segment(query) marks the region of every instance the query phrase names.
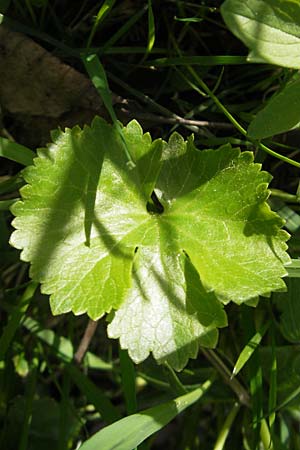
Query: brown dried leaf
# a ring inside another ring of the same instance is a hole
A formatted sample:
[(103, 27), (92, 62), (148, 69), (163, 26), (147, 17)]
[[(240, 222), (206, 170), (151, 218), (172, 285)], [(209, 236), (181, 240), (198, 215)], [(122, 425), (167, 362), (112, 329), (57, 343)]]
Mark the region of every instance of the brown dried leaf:
[(25, 35), (12, 31), (1, 25), (0, 30), (0, 103), (3, 109), (12, 114), (27, 114), (33, 116), (44, 116), (52, 118), (57, 118), (69, 111), (81, 109), (91, 110), (98, 114), (103, 113), (103, 104), (92, 84), (86, 77), (71, 67), (63, 63)]

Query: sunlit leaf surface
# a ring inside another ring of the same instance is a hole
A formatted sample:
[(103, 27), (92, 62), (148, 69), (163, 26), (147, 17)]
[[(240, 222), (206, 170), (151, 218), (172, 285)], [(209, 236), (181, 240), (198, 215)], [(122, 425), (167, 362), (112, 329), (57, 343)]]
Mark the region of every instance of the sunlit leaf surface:
[(54, 315), (72, 311), (76, 314), (86, 313), (95, 320), (114, 309), (114, 315), (108, 329), (109, 337), (120, 338), (121, 346), (127, 349), (134, 362), (142, 362), (151, 352), (160, 363), (166, 361), (177, 370), (182, 369), (190, 357), (196, 357), (200, 345), (212, 347), (217, 343), (218, 328), (227, 325), (223, 305), (231, 301), (240, 304), (285, 287), (282, 277), (286, 274), (284, 264), (289, 262), (285, 242), (288, 236), (281, 228), (283, 222), (267, 205), (269, 174), (262, 171), (259, 164), (253, 164), (253, 154), (226, 146), (216, 150), (197, 151), (191, 138), (186, 142), (176, 133), (167, 144), (159, 140), (152, 142), (149, 134), (144, 134), (135, 120), (122, 130), (128, 149), (135, 164), (134, 169), (128, 166), (123, 142), (115, 128), (96, 118), (90, 128), (67, 130), (53, 134), (53, 144), (40, 151), (33, 165), (24, 170), (24, 177), (28, 184), (21, 190), (22, 200), (13, 206), (15, 231), (10, 242), (22, 251), (22, 259), (31, 263), (31, 277), (42, 283), (42, 292), (51, 295), (51, 305)]
[(300, 4), (298, 0), (226, 0), (221, 7), (221, 13), (226, 24), (233, 34), (243, 41), (250, 50), (248, 59), (253, 62), (266, 62), (292, 68), (300, 68)]

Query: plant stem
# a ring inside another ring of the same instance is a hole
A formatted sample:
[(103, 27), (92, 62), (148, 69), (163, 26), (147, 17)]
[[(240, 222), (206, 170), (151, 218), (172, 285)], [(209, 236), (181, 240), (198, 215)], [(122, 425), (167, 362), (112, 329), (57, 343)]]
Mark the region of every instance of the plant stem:
[(217, 370), (221, 375), (230, 388), (234, 391), (238, 398), (240, 403), (250, 408), (250, 401), (248, 393), (245, 389), (239, 382), (236, 378), (231, 378), (231, 372), (224, 363), (219, 357), (213, 350), (207, 350), (203, 348), (201, 350), (204, 355), (211, 363)]
[(131, 118), (138, 118), (142, 120), (146, 120), (161, 123), (167, 123), (177, 125), (200, 127), (212, 128), (216, 129), (231, 130), (232, 132), (233, 126), (226, 122), (216, 122), (201, 120), (194, 120), (188, 119), (178, 116), (166, 117), (150, 113), (147, 113), (139, 111), (131, 111), (125, 108), (121, 108), (121, 112), (125, 114)]
[(172, 368), (168, 363), (165, 363), (165, 367), (166, 367), (168, 371), (167, 373), (171, 388), (172, 388), (176, 395), (183, 395), (187, 393), (187, 390), (181, 382)]
[(222, 428), (219, 434), (213, 450), (223, 450), (225, 443), (233, 423), (240, 408), (240, 405), (237, 403), (235, 403), (229, 414), (226, 419)]
[(74, 360), (75, 360), (77, 364), (80, 364), (89, 346), (98, 325), (98, 321), (93, 321), (91, 318), (88, 323), (78, 348), (74, 356)]
[(277, 198), (281, 199), (286, 202), (295, 203), (299, 203), (299, 197), (296, 195), (288, 193), (278, 189), (270, 189), (271, 193), (271, 196)]
[[(228, 119), (242, 135), (246, 136), (250, 140), (251, 140), (247, 134), (246, 130), (233, 116), (228, 110), (220, 101), (217, 97), (209, 88), (206, 84), (201, 78), (195, 71), (192, 67), (188, 66), (189, 71), (195, 79), (206, 94), (212, 99), (219, 108)], [(300, 163), (295, 161), (276, 152), (265, 145), (259, 142), (258, 143), (254, 142), (258, 147), (273, 156), (296, 167), (300, 168)]]
[(189, 66), (189, 70), (190, 72), (198, 83), (203, 91), (210, 97), (224, 114), (239, 132), (245, 136), (247, 136), (247, 132), (242, 126), (233, 116), (227, 109), (220, 101), (216, 95), (212, 92), (206, 84), (195, 71), (193, 68)]
[(32, 367), (27, 379), (26, 389), (25, 394), (26, 404), (25, 402), (24, 416), (23, 425), (20, 431), (20, 440), (18, 450), (25, 450), (28, 448), (29, 430), (32, 418), (32, 413), (33, 403), (36, 385), (37, 375), (37, 367)]

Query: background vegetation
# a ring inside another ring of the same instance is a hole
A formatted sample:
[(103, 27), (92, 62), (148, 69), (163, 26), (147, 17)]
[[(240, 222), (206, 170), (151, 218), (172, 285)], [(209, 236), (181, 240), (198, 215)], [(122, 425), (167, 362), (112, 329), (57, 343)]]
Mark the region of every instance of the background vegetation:
[[(281, 90), (297, 77), (297, 70), (265, 63), (251, 64), (246, 61), (248, 50), (228, 29), (220, 14), (221, 1), (95, 1), (1, 0), (0, 53), (1, 157), (0, 180), (0, 266), (1, 270), (0, 399), (0, 448), (11, 450), (60, 449), (76, 449), (97, 431), (123, 417), (148, 408), (158, 406), (151, 416), (157, 428), (148, 422), (133, 432), (148, 437), (140, 447), (144, 449), (283, 449), (300, 449), (299, 419), (300, 372), (298, 307), (300, 234), (298, 161), (299, 157), (299, 129), (266, 139), (263, 143), (297, 164), (292, 165), (271, 156), (241, 133), (238, 126), (227, 119), (230, 113), (245, 129), (273, 94)], [(51, 129), (90, 122), (96, 114), (115, 121), (114, 112), (124, 124), (136, 117), (153, 136), (167, 139), (175, 129), (185, 136), (194, 133), (197, 148), (215, 148), (228, 142), (254, 152), (256, 161), (273, 175), (270, 204), (286, 221), (285, 227), (291, 234), (288, 251), (294, 260), (287, 279), (288, 293), (273, 294), (271, 299), (261, 299), (257, 307), (228, 305), (229, 326), (221, 331), (218, 347), (215, 351), (204, 349), (177, 375), (170, 367), (158, 366), (151, 357), (144, 363), (134, 367), (125, 351), (118, 349), (118, 342), (107, 338), (104, 319), (95, 325), (85, 316), (53, 316), (50, 311), (48, 298), (40, 293), (38, 285), (28, 278), (28, 265), (19, 260), (19, 252), (9, 245), (11, 214), (9, 209), (24, 182), (19, 171), (31, 161), (31, 153), (25, 148), (20, 152), (19, 143), (33, 150), (49, 142)], [(179, 415), (159, 406), (165, 402), (195, 390), (200, 386), (203, 391), (196, 402)], [(107, 435), (108, 442), (118, 435), (124, 437), (133, 424), (126, 424)], [(91, 52), (97, 54), (103, 66), (88, 65), (87, 56)], [(130, 448), (129, 436), (120, 447), (99, 446), (98, 448)], [(100, 86), (94, 76), (102, 76)], [(226, 106), (225, 113), (218, 102)]]

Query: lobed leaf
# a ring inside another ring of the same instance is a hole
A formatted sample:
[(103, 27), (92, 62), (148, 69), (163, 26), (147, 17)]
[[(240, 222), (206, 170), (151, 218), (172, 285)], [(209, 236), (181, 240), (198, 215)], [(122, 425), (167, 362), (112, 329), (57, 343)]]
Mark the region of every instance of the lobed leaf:
[(121, 346), (127, 349), (134, 362), (142, 362), (151, 352), (160, 363), (167, 362), (177, 370), (183, 369), (189, 358), (196, 357), (199, 345), (215, 347), (218, 336), (218, 328), (227, 325), (223, 305), (231, 301), (238, 303), (249, 302), (261, 295), (286, 288), (282, 278), (286, 273), (284, 266), (289, 260), (286, 250), (287, 233), (281, 230), (282, 220), (267, 205), (269, 174), (261, 171), (261, 165), (253, 163), (253, 154), (226, 146), (216, 150), (197, 151), (191, 138), (186, 143), (179, 134), (174, 134), (167, 145), (159, 140), (152, 142), (149, 134), (143, 134), (137, 122), (133, 121), (123, 129), (123, 135), (135, 168), (128, 167), (123, 142), (117, 129), (96, 117), (91, 127), (56, 132), (53, 136), (54, 142), (47, 148), (39, 151), (33, 165), (24, 170), (24, 177), (28, 184), (21, 189), (22, 200), (13, 205), (12, 210), (16, 217), (12, 223), (16, 229), (11, 238), (11, 243), (22, 251), (21, 258), (31, 263), (31, 277), (42, 284), (42, 292), (51, 295), (51, 307), (54, 314), (72, 311), (76, 314), (86, 313), (95, 320), (114, 309), (114, 316), (108, 327), (109, 337), (120, 338)]

